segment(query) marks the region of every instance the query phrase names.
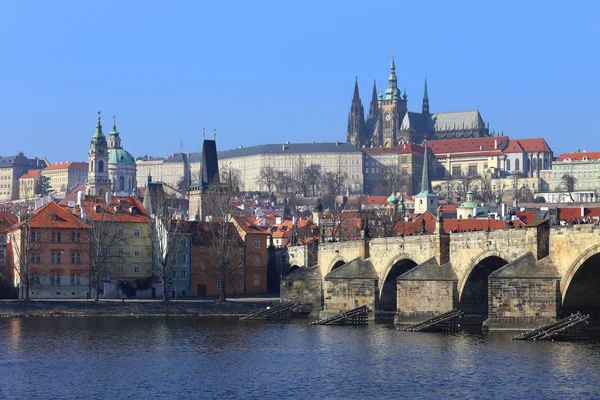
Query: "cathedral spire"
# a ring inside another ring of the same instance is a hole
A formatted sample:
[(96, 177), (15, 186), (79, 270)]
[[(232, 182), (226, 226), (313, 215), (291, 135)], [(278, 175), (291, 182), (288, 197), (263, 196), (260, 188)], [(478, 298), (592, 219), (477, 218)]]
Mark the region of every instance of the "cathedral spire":
[(424, 115), (428, 115), (430, 113), (428, 96), (427, 79), (426, 75), (425, 77), (424, 90), (424, 94), (422, 108), (422, 112)]
[(390, 67), (390, 74), (388, 80), (388, 87), (385, 94), (385, 100), (392, 100), (400, 98), (400, 92), (397, 86), (397, 79), (395, 71), (395, 66), (394, 55), (392, 52), (392, 59)]
[(378, 99), (376, 85), (376, 81), (374, 80), (373, 90), (372, 95), (372, 97), (369, 109), (368, 119), (373, 119), (377, 117), (378, 113)]
[(359, 91), (358, 84), (358, 80), (357, 76), (355, 80), (354, 93), (353, 98), (353, 102), (358, 101), (360, 101)]

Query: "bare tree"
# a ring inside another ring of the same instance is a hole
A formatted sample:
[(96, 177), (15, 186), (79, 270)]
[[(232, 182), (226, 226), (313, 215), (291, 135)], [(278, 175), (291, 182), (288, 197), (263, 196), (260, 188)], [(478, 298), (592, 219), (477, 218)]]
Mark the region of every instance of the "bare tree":
[(347, 178), (347, 173), (338, 171), (336, 172), (324, 172), (322, 179), (322, 185), (326, 190), (330, 194), (335, 196), (336, 195), (342, 194), (344, 186), (344, 182)]
[(574, 202), (573, 194), (572, 194), (575, 190), (577, 179), (573, 176), (569, 174), (564, 174), (561, 179), (561, 186), (564, 191), (568, 192), (571, 202)]
[(264, 185), (269, 193), (271, 192), (273, 187), (276, 185), (276, 181), (277, 177), (276, 172), (273, 167), (269, 166), (262, 166), (260, 172), (258, 182)]
[(305, 174), (312, 190), (312, 195), (317, 197), (319, 187), (321, 182), (322, 173), (321, 172), (321, 166), (316, 164), (312, 164), (305, 169)]
[(519, 201), (520, 181), (523, 177), (522, 173), (518, 171), (514, 171), (511, 176), (512, 180), (513, 201)]
[(127, 240), (120, 234), (122, 226), (118, 222), (110, 205), (88, 201), (83, 201), (81, 205), (84, 208), (80, 214), (81, 219), (90, 227), (82, 233), (82, 237), (73, 236), (72, 240), (79, 244), (78, 249), (87, 254), (89, 262), (89, 293), (94, 296), (94, 300), (98, 302), (100, 293), (103, 291), (103, 282), (114, 276), (119, 274), (115, 266), (119, 261), (125, 258), (115, 250), (122, 245)]
[(239, 267), (243, 259), (243, 243), (237, 230), (231, 220), (231, 193), (225, 188), (214, 185), (207, 190), (212, 194), (206, 197), (206, 206), (208, 221), (196, 224), (197, 230), (194, 234), (198, 235), (200, 242), (206, 244), (208, 251), (203, 255), (208, 261), (204, 267), (204, 272), (206, 276), (216, 280), (219, 288), (219, 302), (226, 301), (227, 294), (226, 289), (234, 280), (235, 274), (240, 272)]
[(275, 173), (275, 185), (278, 192), (289, 193), (293, 188), (293, 180), (290, 174), (286, 171), (277, 170)]
[(485, 174), (487, 175), (482, 176), (477, 179), (476, 183), (479, 187), (478, 193), (480, 198), (486, 203), (494, 201), (495, 196), (492, 189), (492, 180), (490, 174)]
[(229, 187), (232, 193), (239, 193), (243, 185), (242, 183), (241, 174), (240, 170), (229, 166), (225, 166), (221, 171), (220, 178), (221, 182), (226, 186)]
[(168, 295), (167, 284), (169, 279), (173, 274), (177, 260), (182, 248), (182, 234), (183, 221), (173, 220), (171, 212), (172, 206), (166, 197), (159, 198), (153, 202), (152, 227), (152, 248), (153, 270), (154, 275), (161, 280), (161, 288), (163, 301), (168, 301)]
[(393, 191), (397, 191), (406, 192), (406, 186), (409, 182), (408, 175), (400, 166), (396, 165), (384, 165), (382, 168), (382, 173), (379, 187), (377, 193), (381, 195), (387, 195)]
[(455, 181), (455, 190), (457, 194), (461, 196), (461, 199), (466, 199), (466, 194), (471, 188), (472, 184), (480, 179), (478, 175), (474, 174), (465, 173), (461, 171), (460, 174), (452, 177)]

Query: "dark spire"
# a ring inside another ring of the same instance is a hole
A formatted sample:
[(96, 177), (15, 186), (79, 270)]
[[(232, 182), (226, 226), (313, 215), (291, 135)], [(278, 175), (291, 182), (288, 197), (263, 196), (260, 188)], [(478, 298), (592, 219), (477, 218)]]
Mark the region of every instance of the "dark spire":
[(421, 193), (425, 192), (428, 193), (432, 193), (431, 180), (429, 179), (428, 164), (428, 148), (426, 142), (423, 143), (425, 150), (424, 148), (423, 170), (421, 188)]
[(358, 79), (356, 76), (355, 83), (353, 99), (353, 102), (358, 101), (360, 101), (359, 91), (358, 84)]
[(376, 81), (374, 80), (373, 90), (372, 95), (372, 97), (369, 110), (368, 119), (374, 119), (377, 117), (378, 113), (378, 99), (376, 85)]
[(428, 96), (427, 79), (425, 75), (424, 92), (424, 94), (422, 108), (422, 113), (426, 115), (427, 115), (430, 113)]

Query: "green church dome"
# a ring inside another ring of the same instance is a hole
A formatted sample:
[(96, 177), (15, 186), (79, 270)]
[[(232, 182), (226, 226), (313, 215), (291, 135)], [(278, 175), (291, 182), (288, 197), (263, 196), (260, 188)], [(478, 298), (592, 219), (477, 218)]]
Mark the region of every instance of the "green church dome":
[(394, 205), (398, 204), (399, 200), (396, 195), (393, 191), (389, 198), (387, 200), (388, 204), (393, 205)]
[(109, 161), (108, 159), (109, 164), (126, 164), (135, 165), (135, 161), (133, 157), (130, 153), (123, 149), (109, 149)]

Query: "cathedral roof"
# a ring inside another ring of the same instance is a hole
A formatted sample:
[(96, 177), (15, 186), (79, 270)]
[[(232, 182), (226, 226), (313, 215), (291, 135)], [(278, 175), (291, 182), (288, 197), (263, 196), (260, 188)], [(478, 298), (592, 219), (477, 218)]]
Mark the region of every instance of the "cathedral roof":
[(421, 113), (411, 112), (407, 112), (404, 117), (401, 124), (401, 130), (413, 130), (417, 132), (423, 132), (423, 116)]
[(483, 120), (478, 110), (469, 110), (471, 111), (449, 112), (432, 114), (431, 117), (432, 129), (436, 131), (443, 131), (457, 129), (457, 130), (468, 129), (480, 129), (485, 128)]
[(328, 143), (316, 143), (296, 143), (274, 144), (269, 144), (231, 149), (218, 152), (218, 158), (223, 159), (269, 154), (275, 155), (292, 154), (321, 153), (359, 153), (360, 149), (349, 143), (336, 142)]
[(110, 148), (109, 151), (109, 161), (108, 159), (109, 164), (130, 164), (135, 165), (135, 160), (131, 154), (125, 150), (121, 148)]

